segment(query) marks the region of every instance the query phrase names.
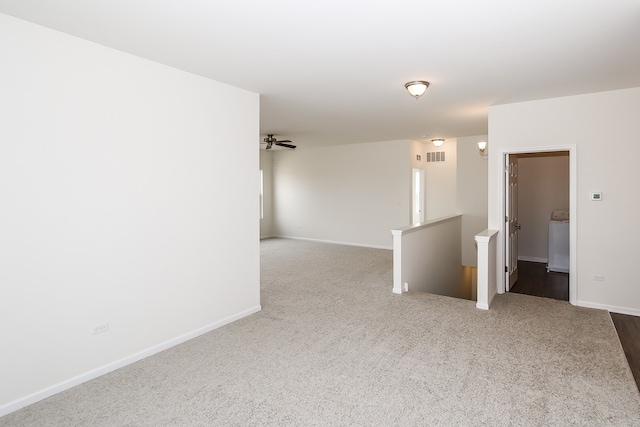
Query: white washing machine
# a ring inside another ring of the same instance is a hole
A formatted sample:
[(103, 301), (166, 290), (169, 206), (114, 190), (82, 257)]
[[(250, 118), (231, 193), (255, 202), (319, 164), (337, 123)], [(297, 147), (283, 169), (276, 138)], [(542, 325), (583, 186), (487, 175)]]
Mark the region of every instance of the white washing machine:
[(553, 210), (549, 223), (549, 238), (547, 271), (569, 273), (570, 263), (570, 252), (569, 237), (570, 233), (569, 210)]

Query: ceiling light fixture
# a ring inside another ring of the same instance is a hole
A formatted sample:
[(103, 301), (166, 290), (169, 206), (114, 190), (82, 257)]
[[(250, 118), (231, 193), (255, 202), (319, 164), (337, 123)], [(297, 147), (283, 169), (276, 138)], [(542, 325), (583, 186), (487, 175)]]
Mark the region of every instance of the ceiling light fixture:
[(444, 139), (431, 139), (432, 143), (437, 147), (439, 147), (444, 143)]
[(425, 81), (412, 81), (405, 84), (405, 87), (411, 96), (413, 96), (416, 100), (423, 95), (429, 86), (429, 82)]

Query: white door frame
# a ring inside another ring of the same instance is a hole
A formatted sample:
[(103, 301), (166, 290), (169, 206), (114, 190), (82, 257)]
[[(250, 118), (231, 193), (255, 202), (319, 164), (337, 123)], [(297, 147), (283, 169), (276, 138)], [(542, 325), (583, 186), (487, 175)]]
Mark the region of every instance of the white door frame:
[[(576, 241), (577, 233), (577, 220), (578, 216), (577, 207), (577, 146), (574, 144), (562, 145), (510, 148), (503, 148), (498, 154), (500, 157), (500, 167), (504, 168), (506, 156), (513, 154), (566, 151), (569, 151), (569, 198), (570, 220), (570, 261), (569, 284), (569, 301), (572, 305), (576, 305), (577, 301), (577, 255), (578, 249)], [(501, 219), (499, 227), (499, 235), (506, 236), (505, 224), (506, 208), (506, 174), (501, 169), (501, 192), (500, 190)], [(502, 256), (498, 256), (498, 272), (504, 272), (506, 265), (506, 248), (504, 244), (504, 238), (498, 240), (498, 244), (503, 246), (500, 251)], [(501, 294), (504, 293), (506, 288), (505, 283), (506, 275), (502, 273), (497, 274), (497, 292)]]

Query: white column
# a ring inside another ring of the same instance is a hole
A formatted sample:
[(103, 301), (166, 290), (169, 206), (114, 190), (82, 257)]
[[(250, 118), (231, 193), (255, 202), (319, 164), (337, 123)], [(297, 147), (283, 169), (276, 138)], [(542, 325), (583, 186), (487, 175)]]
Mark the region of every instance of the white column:
[(400, 294), (407, 291), (402, 283), (402, 230), (392, 230), (393, 240), (393, 293)]
[(497, 291), (496, 284), (496, 242), (497, 230), (485, 230), (474, 237), (477, 244), (478, 257), (477, 262), (478, 269), (477, 290), (477, 301), (476, 308), (481, 309), (488, 310), (490, 306), (491, 302)]

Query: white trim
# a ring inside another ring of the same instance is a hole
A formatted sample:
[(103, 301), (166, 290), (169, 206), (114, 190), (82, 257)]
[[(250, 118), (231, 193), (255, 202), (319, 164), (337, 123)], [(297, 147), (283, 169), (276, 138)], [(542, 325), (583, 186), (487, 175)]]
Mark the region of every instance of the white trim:
[(576, 305), (582, 307), (604, 310), (611, 312), (636, 316), (640, 316), (640, 309), (630, 309), (630, 308), (614, 306), (603, 304), (594, 303), (582, 301), (577, 301)]
[(196, 337), (258, 312), (262, 309), (259, 305), (248, 309), (209, 325), (197, 329), (193, 331), (164, 342), (126, 357), (107, 364), (76, 376), (21, 398), (0, 406), (0, 417), (15, 411), (83, 383), (158, 353), (172, 347), (176, 346)]
[(308, 241), (313, 242), (334, 244), (350, 246), (362, 247), (378, 249), (393, 250), (393, 247), (391, 246), (371, 245), (359, 243), (346, 242), (340, 241), (336, 241), (320, 239), (307, 238), (288, 236), (281, 235), (271, 236), (272, 237), (281, 238), (295, 240)]
[[(579, 249), (577, 243), (577, 144), (568, 144), (566, 145), (538, 146), (532, 147), (505, 148), (499, 149), (500, 163), (501, 189), (499, 193), (499, 199), (500, 207), (497, 211), (501, 215), (498, 225), (499, 236), (504, 236), (505, 198), (506, 179), (503, 169), (505, 156), (511, 154), (568, 151), (569, 153), (570, 169), (569, 173), (570, 177), (569, 187), (570, 187), (569, 203), (570, 215), (570, 264), (569, 287), (569, 302), (573, 305), (577, 305), (577, 286), (578, 280), (577, 257), (577, 253)], [(501, 237), (497, 243), (497, 265), (498, 271), (504, 271), (505, 265), (505, 250), (504, 239)], [(505, 275), (501, 273), (497, 278), (497, 292), (501, 294), (505, 292)]]
[(456, 214), (434, 219), (419, 223), (413, 224), (406, 226), (397, 228), (391, 230), (392, 235), (399, 236), (434, 226), (439, 225), (442, 223), (457, 219), (462, 217), (462, 214)]
[(527, 256), (518, 256), (518, 260), (520, 261), (524, 261), (540, 263), (548, 263), (548, 258), (531, 257)]

